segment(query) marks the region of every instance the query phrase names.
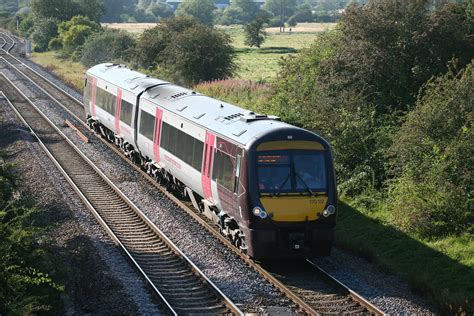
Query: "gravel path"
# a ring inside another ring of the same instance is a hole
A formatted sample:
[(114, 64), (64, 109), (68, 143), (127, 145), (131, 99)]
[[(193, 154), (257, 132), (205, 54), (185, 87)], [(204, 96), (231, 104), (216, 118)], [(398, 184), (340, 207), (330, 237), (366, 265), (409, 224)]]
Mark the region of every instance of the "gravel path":
[(83, 204), (38, 144), (31, 136), (4, 100), (0, 100), (0, 148), (6, 151), (9, 157), (7, 161), (15, 164), (15, 168), (23, 180), (22, 193), (40, 207), (48, 210), (54, 215), (56, 224), (49, 233), (49, 239), (44, 241), (49, 247), (53, 247), (58, 254), (66, 253), (65, 262), (81, 276), (66, 285), (66, 290), (63, 300), (66, 314), (82, 314), (87, 313), (111, 315), (140, 314), (160, 314), (158, 307), (153, 303), (149, 293), (134, 271), (96, 221), (90, 212)]
[[(90, 159), (96, 163), (101, 169), (146, 215), (184, 251), (222, 291), (247, 312), (267, 312), (278, 306), (288, 306), (288, 302), (265, 281), (247, 267), (233, 254), (207, 233), (185, 212), (173, 205), (156, 190), (151, 189), (145, 180), (112, 152), (87, 132), (84, 133), (92, 140), (91, 144), (81, 144), (69, 129), (61, 128)], [(341, 250), (335, 249), (331, 257), (315, 260), (321, 266), (386, 312), (392, 314), (432, 314), (436, 310), (432, 303), (411, 293), (407, 285), (399, 278), (383, 273), (373, 264)], [(27, 60), (23, 61), (74, 96), (81, 100), (81, 95), (47, 72), (41, 67)], [(65, 118), (72, 120), (64, 111), (53, 111), (49, 102), (42, 101), (37, 104), (50, 115), (57, 125), (61, 125)]]

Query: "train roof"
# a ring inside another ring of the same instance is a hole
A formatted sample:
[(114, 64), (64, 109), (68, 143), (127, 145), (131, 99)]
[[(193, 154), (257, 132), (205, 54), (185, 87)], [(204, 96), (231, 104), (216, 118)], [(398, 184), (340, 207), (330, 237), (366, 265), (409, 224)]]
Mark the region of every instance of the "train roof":
[(243, 145), (249, 144), (259, 135), (283, 128), (298, 128), (280, 121), (278, 117), (259, 114), (222, 101), (205, 96), (192, 90), (150, 77), (120, 65), (108, 64), (101, 64), (89, 69), (88, 73), (101, 78), (137, 94), (145, 91), (142, 97), (150, 102), (205, 128)]
[(87, 74), (103, 79), (123, 89), (131, 92), (138, 96), (142, 92), (150, 87), (162, 84), (168, 84), (167, 81), (160, 80), (130, 69), (120, 64), (105, 63), (94, 66), (87, 71)]

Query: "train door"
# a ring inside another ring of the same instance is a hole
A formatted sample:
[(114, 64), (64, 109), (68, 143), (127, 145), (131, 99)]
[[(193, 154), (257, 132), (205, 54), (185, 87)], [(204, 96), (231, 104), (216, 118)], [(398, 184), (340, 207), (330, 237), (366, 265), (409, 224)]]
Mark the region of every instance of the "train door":
[(239, 200), (240, 186), (241, 188), (240, 182), (240, 178), (241, 162), (242, 158), (241, 154), (237, 154), (236, 156), (235, 163), (235, 174), (233, 184), (233, 207), (234, 211), (239, 212)]

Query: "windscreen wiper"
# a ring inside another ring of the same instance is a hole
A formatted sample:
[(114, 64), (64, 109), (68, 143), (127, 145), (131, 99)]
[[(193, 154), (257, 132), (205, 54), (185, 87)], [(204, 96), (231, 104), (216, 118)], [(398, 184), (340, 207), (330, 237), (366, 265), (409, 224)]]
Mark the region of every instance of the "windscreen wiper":
[(282, 188), (286, 183), (290, 177), (291, 173), (292, 172), (290, 172), (282, 183), (278, 186), (276, 187), (278, 188), (274, 193), (274, 195), (278, 196), (279, 195)]
[(314, 194), (313, 192), (307, 184), (298, 173), (295, 173), (295, 174), (301, 181), (312, 197)]

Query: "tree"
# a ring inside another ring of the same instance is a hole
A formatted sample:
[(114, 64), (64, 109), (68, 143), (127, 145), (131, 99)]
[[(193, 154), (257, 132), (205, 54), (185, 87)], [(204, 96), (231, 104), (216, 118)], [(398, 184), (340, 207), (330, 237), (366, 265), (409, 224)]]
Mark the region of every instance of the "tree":
[(82, 48), (81, 62), (84, 66), (88, 67), (105, 62), (122, 62), (129, 59), (132, 51), (135, 45), (135, 40), (129, 33), (110, 29), (100, 32), (95, 33), (88, 37)]
[(121, 15), (125, 12), (132, 12), (135, 8), (135, 4), (134, 0), (104, 0), (105, 14), (102, 20), (104, 22), (121, 22), (122, 20)]
[(92, 20), (98, 22), (102, 16), (105, 10), (102, 0), (32, 0), (31, 3), (32, 12), (37, 16), (41, 18), (54, 18), (62, 21), (66, 21), (77, 15), (83, 15), (88, 17)]
[(266, 33), (265, 31), (266, 23), (268, 23), (268, 19), (263, 17), (258, 17), (253, 21), (249, 23), (244, 26), (245, 38), (244, 44), (250, 46), (250, 47), (255, 46), (260, 49), (261, 44), (265, 41)]
[(270, 12), (275, 16), (279, 16), (283, 15), (283, 20), (285, 20), (289, 17), (293, 15), (295, 10), (297, 6), (297, 1), (295, 0), (266, 0), (264, 6), (263, 4), (263, 9), (268, 11)]
[(309, 4), (303, 4), (299, 6), (298, 6), (293, 16), (292, 17), (295, 21), (296, 23), (309, 22), (313, 21), (315, 19), (314, 18), (311, 7)]
[(91, 21), (88, 17), (80, 16), (75, 16), (69, 21), (65, 21), (60, 23), (58, 27), (58, 31), (59, 35), (58, 37), (62, 44), (63, 49), (70, 54), (74, 53), (80, 46), (82, 46), (88, 37), (95, 32), (99, 31), (101, 27), (97, 22)]
[(77, 10), (75, 3), (71, 0), (31, 0), (31, 6), (32, 10), (35, 15), (41, 18), (53, 18), (62, 21), (68, 20), (73, 16), (73, 12)]
[(344, 13), (341, 26), (346, 42), (332, 65), (341, 75), (341, 80), (346, 80), (346, 84), (357, 86), (359, 90), (365, 90), (371, 101), (379, 105), (379, 110), (386, 113), (395, 110), (406, 111), (415, 100), (421, 86), (431, 77), (446, 72), (446, 63), (454, 57), (459, 59), (460, 68), (469, 63), (473, 56), (474, 47), (466, 10), (466, 4), (448, 4), (436, 10), (427, 11), (429, 0), (407, 1), (380, 0), (372, 2), (365, 6), (349, 6)]
[(160, 19), (164, 19), (172, 17), (174, 15), (174, 11), (173, 10), (167, 3), (163, 2), (157, 2), (153, 4), (152, 4), (150, 8), (150, 10), (154, 15), (156, 17)]
[(231, 76), (235, 69), (233, 48), (231, 44), (231, 38), (223, 32), (206, 26), (200, 23), (196, 19), (187, 17), (178, 17), (164, 21), (154, 28), (144, 32), (138, 42), (135, 52), (135, 63), (139, 66), (155, 71), (159, 76), (163, 76), (170, 80), (189, 85), (202, 81), (224, 78)]
[(259, 7), (257, 3), (252, 0), (233, 0), (228, 8), (229, 9), (231, 10), (236, 8), (240, 9), (241, 14), (238, 18), (241, 22), (245, 23), (254, 20), (259, 13)]
[(211, 26), (213, 25), (213, 13), (216, 8), (212, 0), (184, 0), (179, 6), (176, 12), (176, 16), (189, 16), (197, 18), (200, 22), (206, 25)]
[(88, 17), (93, 21), (97, 22), (99, 23), (102, 17), (105, 13), (105, 8), (104, 4), (102, 0), (76, 0), (78, 11), (73, 13), (75, 14), (73, 15), (82, 15)]
[(52, 39), (57, 36), (58, 32), (57, 27), (58, 29), (59, 20), (52, 18), (43, 18), (41, 19), (36, 19), (34, 23), (34, 31), (31, 36), (34, 43), (34, 50), (40, 52), (46, 51), (48, 49), (48, 45), (51, 40)]

